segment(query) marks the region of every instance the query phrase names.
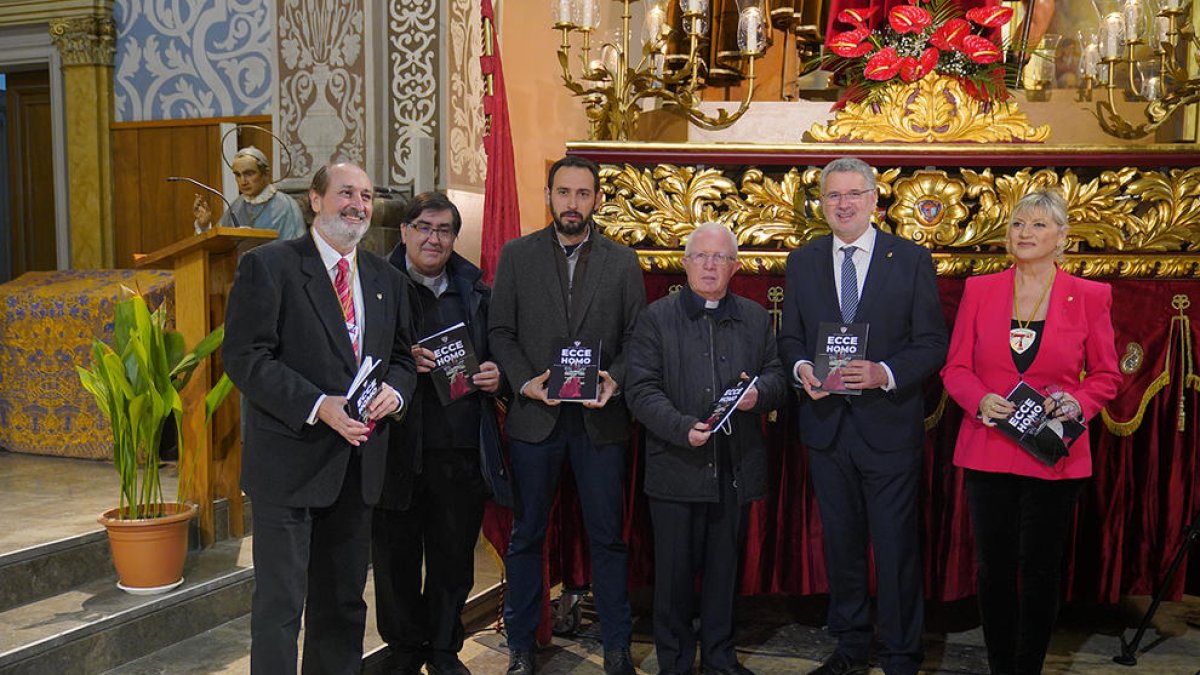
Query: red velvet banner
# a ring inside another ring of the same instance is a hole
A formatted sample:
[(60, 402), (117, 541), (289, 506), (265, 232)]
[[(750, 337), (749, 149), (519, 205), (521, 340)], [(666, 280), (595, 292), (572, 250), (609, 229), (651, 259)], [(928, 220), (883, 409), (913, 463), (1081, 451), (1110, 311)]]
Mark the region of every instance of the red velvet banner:
[[(1139, 344), (1144, 354), (1139, 367), (1126, 377), (1108, 412), (1116, 423), (1127, 423), (1128, 436), (1113, 435), (1099, 417), (1091, 422), (1094, 473), (1079, 504), (1068, 560), (1068, 599), (1111, 604), (1124, 594), (1148, 594), (1158, 584), (1183, 541), (1184, 530), (1200, 508), (1200, 399), (1200, 378), (1192, 374), (1200, 332), (1197, 323), (1200, 281), (1114, 280), (1113, 317), (1119, 355), (1134, 354), (1129, 345)], [(813, 594), (826, 592), (821, 524), (807, 470), (807, 452), (797, 439), (794, 397), (773, 421), (766, 421), (772, 482), (767, 499), (752, 505), (740, 588), (743, 593)], [(926, 596), (949, 601), (974, 595), (973, 544), (961, 472), (951, 464), (961, 411), (952, 400), (944, 401), (939, 381), (928, 384), (927, 412), (938, 421), (927, 434), (922, 497), (924, 513), (923, 548)], [(548, 537), (548, 572), (571, 585), (584, 585), (589, 577), (587, 547), (568, 470)], [(648, 585), (653, 579), (652, 542), (646, 501), (641, 489), (642, 473), (639, 439), (632, 443), (626, 516), (631, 586)], [(784, 293), (781, 277), (744, 275), (734, 278), (734, 290), (777, 313)], [(1183, 566), (1171, 587), (1170, 597), (1200, 592), (1200, 554)], [(485, 533), (500, 552), (507, 543), (509, 514), (490, 506)], [(948, 325), (952, 326), (964, 280), (943, 278), (939, 283)], [(684, 281), (681, 275), (647, 274), (647, 297), (656, 300)], [(1171, 299), (1181, 294), (1191, 297), (1186, 332)], [(1139, 424), (1133, 424), (1147, 395), (1161, 386), (1147, 401)]]

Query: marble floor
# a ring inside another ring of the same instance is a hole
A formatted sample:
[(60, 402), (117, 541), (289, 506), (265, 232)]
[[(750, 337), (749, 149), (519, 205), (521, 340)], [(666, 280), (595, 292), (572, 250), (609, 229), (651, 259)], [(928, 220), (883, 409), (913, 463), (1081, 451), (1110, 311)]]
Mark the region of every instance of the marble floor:
[[(116, 500), (116, 475), (110, 465), (98, 462), (17, 455), (0, 451), (0, 554), (99, 529), (94, 518)], [(1183, 601), (1163, 604), (1154, 627), (1144, 638), (1138, 667), (1115, 666), (1111, 659), (1120, 649), (1119, 635), (1133, 633), (1126, 627), (1147, 600), (1139, 597), (1120, 607), (1066, 606), (1044, 670), (1047, 674), (1154, 675), (1200, 675), (1200, 598), (1185, 596)], [(761, 675), (802, 673), (815, 666), (833, 647), (823, 630), (824, 598), (742, 597), (737, 604), (738, 645), (743, 664)], [(248, 619), (243, 617), (169, 649), (111, 671), (115, 675), (248, 673)], [(972, 600), (959, 603), (929, 604), (925, 637), (927, 673), (980, 674), (987, 672), (982, 640)], [(603, 672), (598, 626), (590, 606), (585, 606), (583, 630), (571, 639), (559, 637), (538, 653), (539, 674), (548, 675), (598, 675)], [(472, 672), (484, 675), (503, 673), (508, 660), (503, 637), (493, 624), (476, 626), (461, 656)], [(656, 673), (647, 591), (634, 593), (635, 616), (633, 653), (639, 672)], [(499, 575), (490, 554), (480, 554), (479, 588), (492, 584)], [(371, 629), (366, 641), (368, 650), (380, 643)]]

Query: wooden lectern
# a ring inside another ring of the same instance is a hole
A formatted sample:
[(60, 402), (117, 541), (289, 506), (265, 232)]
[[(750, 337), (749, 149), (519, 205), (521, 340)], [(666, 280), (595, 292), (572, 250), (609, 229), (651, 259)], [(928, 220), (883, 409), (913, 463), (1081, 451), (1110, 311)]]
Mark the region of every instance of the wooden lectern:
[[(228, 500), (230, 535), (244, 535), (242, 493), (239, 485), (241, 458), (240, 420), (240, 396), (235, 390), (215, 413), (208, 433), (204, 433), (204, 396), (223, 371), (219, 350), (210, 357), (207, 368), (197, 368), (188, 384), (181, 393), (184, 407), (184, 434), (187, 452), (180, 455), (180, 475), (191, 472), (190, 491), (186, 498), (200, 506), (200, 530), (204, 547), (211, 545), (215, 539), (214, 500), (223, 497)], [(136, 267), (173, 269), (175, 285), (175, 324), (189, 348), (223, 322), (228, 294), (234, 279), (239, 252), (276, 238), (277, 231), (265, 229), (215, 227), (201, 234), (182, 240), (149, 254), (135, 255)]]

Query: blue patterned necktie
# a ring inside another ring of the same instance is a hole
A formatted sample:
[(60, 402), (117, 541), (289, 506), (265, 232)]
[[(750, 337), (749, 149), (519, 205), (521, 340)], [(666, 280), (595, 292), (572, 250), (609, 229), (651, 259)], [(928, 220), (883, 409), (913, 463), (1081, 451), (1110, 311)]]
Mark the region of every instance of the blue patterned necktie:
[(841, 249), (844, 254), (841, 269), (841, 291), (840, 303), (843, 323), (850, 323), (854, 320), (859, 301), (859, 296), (856, 269), (852, 258), (857, 246), (845, 246)]

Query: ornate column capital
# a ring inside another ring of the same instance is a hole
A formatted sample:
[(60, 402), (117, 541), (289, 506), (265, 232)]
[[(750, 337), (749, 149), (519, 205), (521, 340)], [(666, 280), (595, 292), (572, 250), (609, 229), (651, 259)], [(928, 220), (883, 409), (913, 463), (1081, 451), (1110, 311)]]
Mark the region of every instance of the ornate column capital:
[(64, 66), (81, 65), (114, 66), (116, 27), (112, 18), (92, 16), (83, 16), (50, 20), (49, 31), (52, 41), (59, 50)]

